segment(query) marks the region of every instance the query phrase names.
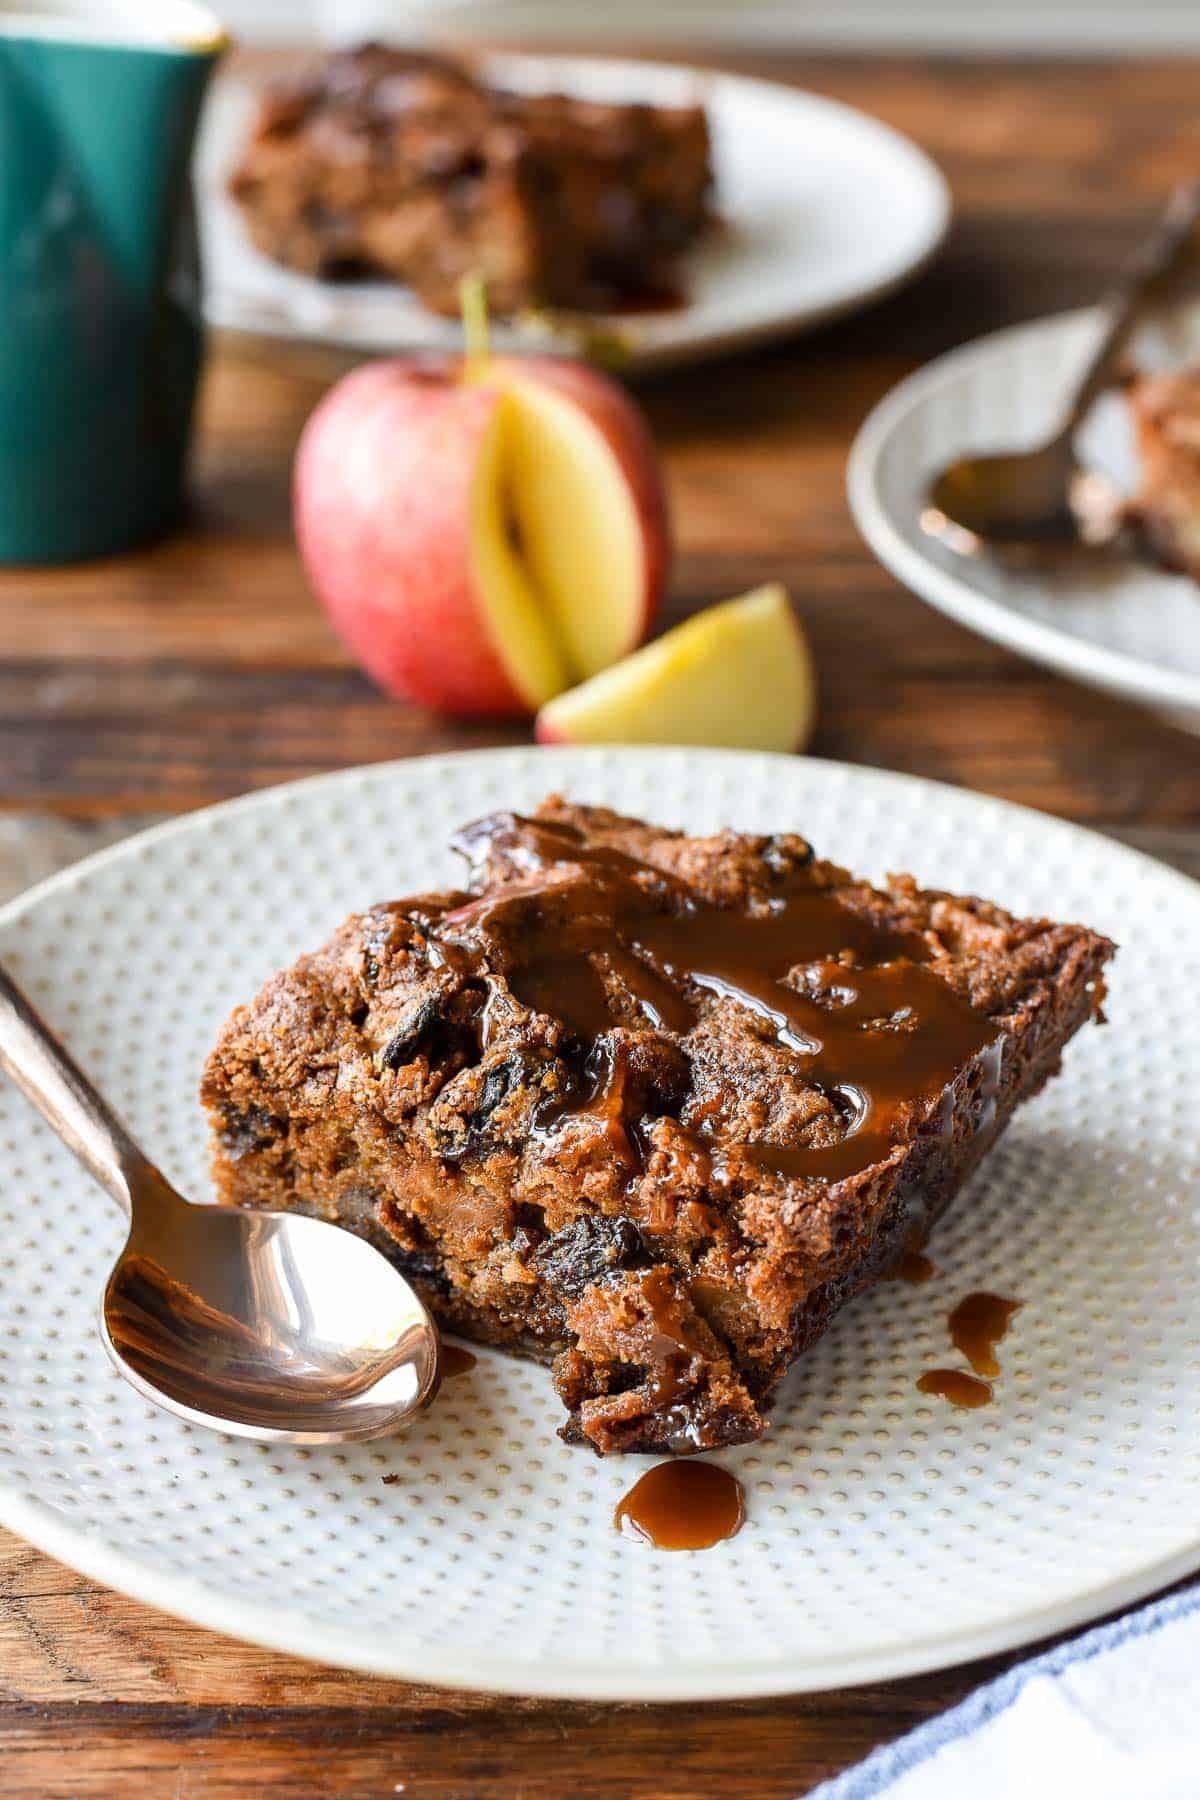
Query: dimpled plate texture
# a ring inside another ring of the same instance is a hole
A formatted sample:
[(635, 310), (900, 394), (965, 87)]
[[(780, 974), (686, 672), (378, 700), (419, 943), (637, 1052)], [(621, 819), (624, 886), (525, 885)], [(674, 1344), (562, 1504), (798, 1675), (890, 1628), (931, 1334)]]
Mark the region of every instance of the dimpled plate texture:
[[(121, 1219), (11, 1089), (0, 1091), (0, 1212), (6, 1252), (0, 1283), (0, 1520), (82, 1571), (171, 1611), (274, 1647), (385, 1674), (502, 1690), (601, 1698), (727, 1697), (837, 1685), (933, 1667), (1023, 1642), (1129, 1601), (1200, 1565), (1200, 1281), (1194, 1088), (1200, 1057), (1200, 892), (1186, 879), (1100, 838), (1019, 808), (908, 778), (801, 759), (697, 751), (523, 749), (422, 760), (347, 772), (249, 798), (157, 830), (57, 877), (0, 913), (0, 952), (163, 1167), (193, 1198), (206, 1195), (205, 1125), (196, 1097), (201, 1065), (227, 1011), (356, 908), (456, 878), (447, 834), (489, 808), (528, 808), (553, 789), (696, 830), (790, 828), (865, 874), (910, 868), (929, 883), (984, 893), (1017, 910), (1082, 920), (1120, 938), (1107, 1029), (1086, 1028), (1058, 1080), (1023, 1111), (934, 1237), (935, 1281), (881, 1284), (851, 1305), (791, 1374), (767, 1440), (720, 1456), (745, 1482), (749, 1516), (741, 1535), (705, 1553), (659, 1553), (614, 1531), (611, 1513), (646, 1459), (598, 1460), (557, 1440), (560, 1409), (544, 1369), (486, 1351), (405, 1437), (372, 1446), (284, 1451), (194, 1430), (147, 1406), (110, 1370), (95, 1333), (95, 1303), (122, 1236)], [(922, 1371), (955, 1362), (945, 1318), (958, 1299), (981, 1287), (1020, 1299), (992, 1406), (966, 1414), (916, 1390)]]
[[(1148, 704), (1191, 732), (1200, 731), (1200, 593), (1193, 581), (1122, 554), (1088, 554), (1023, 566), (984, 554), (963, 557), (922, 530), (920, 520), (932, 476), (961, 454), (1030, 447), (1051, 436), (1098, 333), (1099, 316), (1084, 310), (1001, 331), (941, 358), (899, 385), (868, 417), (851, 451), (848, 481), (850, 503), (860, 530), (879, 559), (920, 597), (979, 633), (1076, 679)], [(1136, 462), (1126, 409), (1112, 396), (1101, 397), (1079, 438), (1084, 465), (1103, 470), (1124, 493), (1133, 488)], [(1200, 353), (1200, 308), (1190, 306), (1149, 324), (1133, 348), (1136, 364), (1151, 371), (1190, 362)]]
[[(492, 339), (497, 350), (580, 349), (591, 339), (618, 339), (622, 374), (694, 361), (739, 345), (779, 336), (860, 307), (910, 277), (936, 251), (950, 220), (949, 189), (937, 168), (915, 145), (880, 122), (839, 103), (783, 85), (670, 65), (595, 58), (506, 56), (489, 58), (487, 68), (509, 86), (530, 91), (562, 90), (590, 99), (678, 104), (702, 101), (710, 112), (720, 225), (681, 259), (685, 304), (675, 310), (585, 317), (495, 323)], [(227, 177), (253, 124), (257, 97), (237, 77), (219, 79), (206, 110), (197, 157), (197, 192), (205, 274), (205, 313), (214, 326), (328, 342), (388, 354), (401, 347), (458, 351), (461, 328), (425, 309), (407, 289), (391, 281), (325, 282), (275, 264), (254, 248), (227, 188)]]

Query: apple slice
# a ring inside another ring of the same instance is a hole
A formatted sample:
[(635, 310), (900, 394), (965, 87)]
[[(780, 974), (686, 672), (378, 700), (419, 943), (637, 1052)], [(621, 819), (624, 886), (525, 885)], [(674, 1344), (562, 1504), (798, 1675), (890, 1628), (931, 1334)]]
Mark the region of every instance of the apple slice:
[(711, 607), (581, 685), (545, 703), (537, 715), (536, 737), (544, 743), (643, 742), (705, 745), (780, 751), (801, 749), (808, 740), (815, 720), (816, 684), (808, 643), (780, 584), (771, 584), (740, 598)]

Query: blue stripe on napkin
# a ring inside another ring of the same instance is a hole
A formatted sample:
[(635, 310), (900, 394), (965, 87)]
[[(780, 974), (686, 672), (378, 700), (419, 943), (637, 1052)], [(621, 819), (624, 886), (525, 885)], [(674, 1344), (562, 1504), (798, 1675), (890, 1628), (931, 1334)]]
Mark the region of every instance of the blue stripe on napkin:
[(814, 1789), (809, 1800), (878, 1800), (894, 1784), (954, 1741), (967, 1738), (1011, 1706), (1031, 1679), (1040, 1676), (1056, 1677), (1070, 1667), (1096, 1658), (1200, 1610), (1200, 1587), (1194, 1587), (1129, 1614), (1017, 1666), (977, 1690), (956, 1707), (870, 1755), (864, 1762)]

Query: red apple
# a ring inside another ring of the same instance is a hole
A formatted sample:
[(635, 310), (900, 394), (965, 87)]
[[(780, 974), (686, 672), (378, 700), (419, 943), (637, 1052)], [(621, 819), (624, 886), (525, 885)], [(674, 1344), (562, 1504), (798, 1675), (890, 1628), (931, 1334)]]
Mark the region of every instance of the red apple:
[(657, 607), (669, 565), (669, 535), (665, 497), (651, 437), (634, 403), (611, 379), (582, 364), (548, 357), (488, 360), (481, 375), (461, 359), (406, 357), (371, 364), (344, 378), (318, 406), (302, 434), (294, 474), (295, 531), (307, 572), (336, 629), (368, 671), (389, 691), (457, 715), (527, 716), (560, 691), (609, 665), (642, 642)]

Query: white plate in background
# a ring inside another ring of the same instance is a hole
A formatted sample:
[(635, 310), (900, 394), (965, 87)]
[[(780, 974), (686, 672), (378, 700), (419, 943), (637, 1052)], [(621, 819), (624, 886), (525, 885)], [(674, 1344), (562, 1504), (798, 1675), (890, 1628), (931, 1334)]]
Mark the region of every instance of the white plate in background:
[[(963, 453), (1032, 447), (1052, 432), (1098, 334), (1099, 316), (1085, 309), (1002, 331), (947, 354), (898, 385), (869, 416), (852, 447), (847, 488), (856, 523), (878, 558), (912, 591), (971, 630), (1090, 685), (1142, 702), (1191, 731), (1200, 731), (1200, 585), (1124, 554), (1088, 555), (1023, 567), (985, 553), (963, 557), (923, 531), (920, 524), (931, 477)], [(1133, 458), (1127, 412), (1112, 394), (1099, 402), (1080, 440), (1084, 460), (1108, 471), (1125, 490), (1133, 485)], [(1185, 310), (1142, 334), (1135, 352), (1139, 365), (1158, 368), (1193, 359), (1200, 348), (1200, 311)]]
[[(776, 84), (663, 64), (549, 56), (495, 56), (484, 68), (511, 86), (608, 99), (706, 103), (713, 131), (720, 225), (682, 261), (685, 305), (673, 312), (589, 316), (588, 329), (620, 336), (630, 372), (689, 361), (802, 329), (865, 304), (899, 285), (930, 258), (944, 237), (950, 214), (949, 189), (935, 165), (908, 140), (876, 120), (831, 100)], [(255, 91), (237, 76), (217, 79), (202, 126), (196, 169), (208, 317), (217, 326), (329, 343), (372, 353), (459, 346), (459, 326), (424, 309), (405, 287), (390, 281), (332, 283), (284, 269), (253, 248), (225, 182), (253, 122)], [(573, 334), (496, 325), (496, 348), (574, 347)]]
[[(460, 822), (497, 806), (528, 809), (551, 789), (696, 829), (796, 829), (865, 874), (909, 867), (931, 884), (987, 894), (1018, 910), (1082, 920), (1121, 938), (1104, 1029), (1088, 1026), (1067, 1052), (1064, 1071), (1016, 1120), (934, 1235), (935, 1281), (881, 1283), (846, 1309), (790, 1375), (765, 1440), (719, 1456), (746, 1485), (748, 1523), (737, 1537), (701, 1554), (661, 1553), (619, 1536), (611, 1514), (647, 1459), (599, 1459), (556, 1438), (562, 1412), (544, 1368), (488, 1351), (406, 1435), (385, 1443), (309, 1450), (259, 1446), (187, 1426), (145, 1404), (111, 1369), (96, 1336), (95, 1305), (125, 1227), (109, 1202), (10, 1087), (0, 1088), (0, 1522), (81, 1571), (156, 1606), (269, 1647), (389, 1676), (520, 1693), (649, 1700), (744, 1697), (889, 1678), (1010, 1648), (1124, 1605), (1200, 1566), (1200, 1206), (1193, 1093), (1200, 1059), (1200, 888), (1145, 857), (1037, 813), (911, 778), (797, 758), (704, 751), (521, 749), (415, 760), (322, 777), (189, 816), (76, 866), (0, 911), (0, 953), (173, 1180), (195, 1198), (208, 1192), (198, 1075), (222, 1020), (276, 968), (323, 939), (350, 910), (455, 878), (445, 839)], [(966, 1414), (918, 1392), (918, 1375), (953, 1360), (946, 1314), (976, 1288), (1020, 1299), (991, 1406)]]

